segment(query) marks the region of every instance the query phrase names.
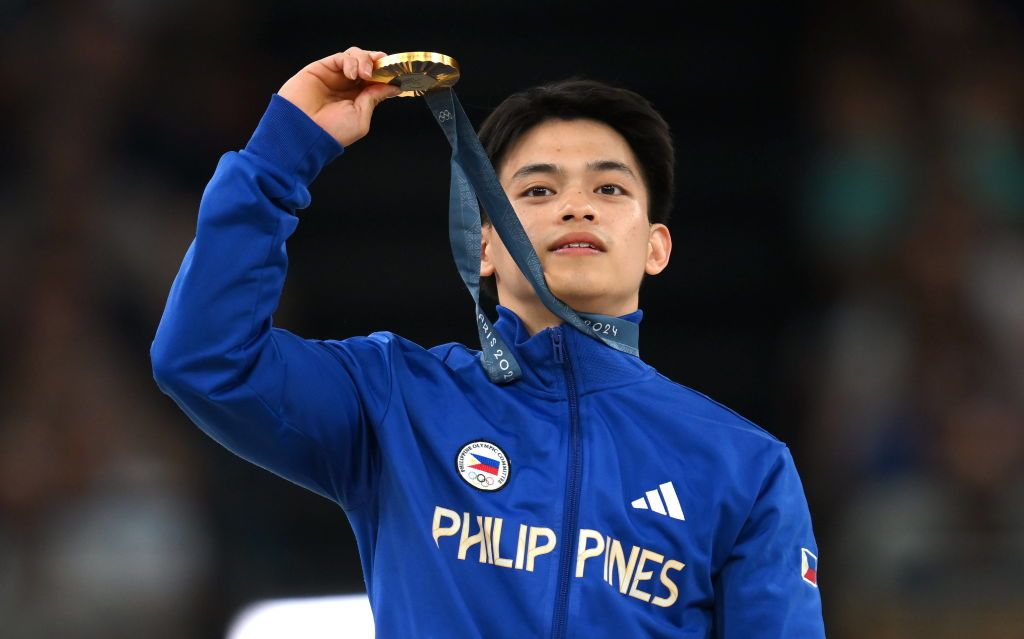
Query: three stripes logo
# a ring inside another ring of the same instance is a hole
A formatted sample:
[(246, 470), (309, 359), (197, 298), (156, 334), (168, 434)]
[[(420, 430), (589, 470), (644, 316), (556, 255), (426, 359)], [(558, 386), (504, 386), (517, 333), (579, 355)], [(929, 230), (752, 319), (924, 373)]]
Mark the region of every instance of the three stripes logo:
[(641, 510), (650, 510), (661, 515), (665, 515), (674, 519), (685, 521), (685, 517), (673, 485), (671, 481), (659, 485), (657, 489), (647, 490), (644, 497), (633, 500), (631, 504), (633, 508)]

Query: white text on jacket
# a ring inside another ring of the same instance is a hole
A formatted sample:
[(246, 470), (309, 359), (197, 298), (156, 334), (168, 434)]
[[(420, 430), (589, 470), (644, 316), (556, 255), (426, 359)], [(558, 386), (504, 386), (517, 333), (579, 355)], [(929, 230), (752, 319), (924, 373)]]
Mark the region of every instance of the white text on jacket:
[[(671, 577), (671, 572), (683, 570), (685, 564), (649, 549), (633, 546), (627, 555), (621, 542), (596, 530), (580, 528), (577, 546), (575, 573), (576, 578), (584, 578), (588, 560), (601, 556), (603, 565), (603, 580), (622, 594), (662, 607), (671, 606), (678, 599), (678, 587)], [(538, 558), (555, 551), (557, 540), (554, 531), (545, 527), (519, 525), (514, 557), (511, 552), (503, 556), (501, 546), (504, 518), (463, 513), (437, 506), (433, 514), (432, 533), (436, 545), (440, 550), (441, 538), (459, 536), (457, 555), (458, 560), (466, 560), (468, 554), (476, 545), (478, 562), (518, 570), (534, 571)], [(661, 565), (660, 582), (668, 592), (659, 595), (649, 590), (651, 585), (643, 583), (652, 580), (655, 571), (644, 569), (655, 564)], [(454, 543), (446, 544), (454, 549)]]

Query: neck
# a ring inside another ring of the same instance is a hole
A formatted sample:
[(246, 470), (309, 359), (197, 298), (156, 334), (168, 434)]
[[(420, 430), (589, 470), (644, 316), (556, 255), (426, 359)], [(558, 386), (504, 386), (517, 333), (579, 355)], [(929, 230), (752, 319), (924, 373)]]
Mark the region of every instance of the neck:
[[(527, 299), (509, 298), (504, 299), (499, 294), (499, 303), (515, 313), (522, 321), (531, 336), (547, 328), (561, 325), (564, 321), (554, 314), (534, 295)], [(582, 304), (578, 305), (567, 299), (562, 300), (580, 313), (602, 314), (617, 317), (630, 313), (638, 309), (638, 295), (633, 297), (631, 301), (618, 304), (611, 303), (592, 305)]]

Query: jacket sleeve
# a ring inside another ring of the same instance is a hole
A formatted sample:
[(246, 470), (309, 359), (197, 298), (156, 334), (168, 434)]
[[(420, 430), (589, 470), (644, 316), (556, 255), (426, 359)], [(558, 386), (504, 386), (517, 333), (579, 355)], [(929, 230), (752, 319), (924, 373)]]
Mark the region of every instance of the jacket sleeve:
[(299, 224), (294, 212), (310, 205), (309, 185), (325, 165), (344, 151), (340, 145), (293, 104), (276, 94), (245, 149), (223, 155), (201, 199), (196, 232), (171, 289), (150, 353), (155, 381), (203, 431), (236, 454), (350, 509), (371, 495), (378, 464), (373, 426), (382, 420), (390, 401), (393, 334), (381, 333), (339, 341), (306, 340), (271, 325), (288, 270), (285, 241)]
[(789, 450), (784, 446), (770, 469), (730, 554), (717, 577), (715, 613), (716, 638), (725, 639), (819, 639), (825, 636), (819, 590), (817, 586), (817, 550), (808, 507), (801, 482)]

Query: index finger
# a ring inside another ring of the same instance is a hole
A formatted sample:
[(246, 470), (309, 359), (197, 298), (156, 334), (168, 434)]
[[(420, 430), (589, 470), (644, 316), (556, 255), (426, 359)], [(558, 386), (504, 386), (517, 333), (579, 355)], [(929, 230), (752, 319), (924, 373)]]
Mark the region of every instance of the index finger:
[(351, 79), (356, 79), (360, 77), (364, 79), (369, 80), (372, 74), (374, 59), (371, 54), (383, 52), (367, 51), (355, 46), (347, 48), (344, 52), (334, 55), (343, 57), (343, 59), (338, 61), (339, 67), (344, 67), (344, 57), (353, 61), (348, 64), (354, 64), (355, 76)]
[(352, 46), (344, 51), (335, 53), (318, 61), (338, 73), (345, 73), (347, 59), (349, 65), (355, 65), (353, 70), (357, 71), (357, 77), (362, 76), (368, 79), (372, 73), (373, 63), (386, 55), (384, 52), (364, 50), (358, 47)]

